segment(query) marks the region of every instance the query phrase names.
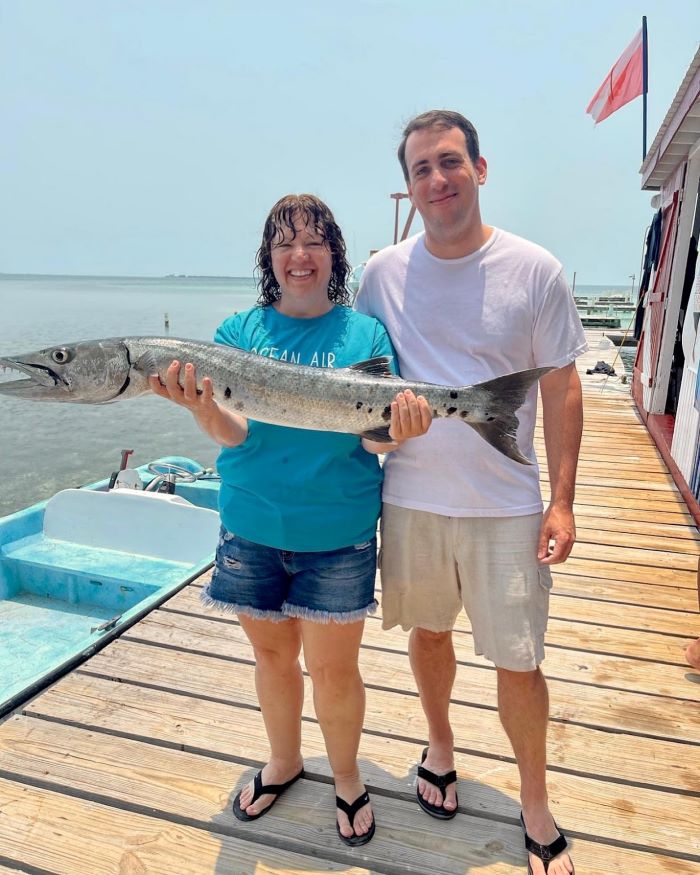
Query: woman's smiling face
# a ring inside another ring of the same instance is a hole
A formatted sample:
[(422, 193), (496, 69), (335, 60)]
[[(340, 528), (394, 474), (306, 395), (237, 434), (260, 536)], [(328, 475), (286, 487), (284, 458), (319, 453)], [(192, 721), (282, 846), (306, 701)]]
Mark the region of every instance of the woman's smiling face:
[(301, 310), (306, 315), (318, 315), (331, 309), (332, 305), (328, 297), (328, 288), (332, 271), (332, 258), (330, 249), (325, 239), (318, 229), (304, 220), (302, 216), (296, 215), (294, 219), (294, 230), (287, 227), (279, 228), (277, 236), (271, 246), (272, 270), (281, 290), (280, 311), (293, 315)]

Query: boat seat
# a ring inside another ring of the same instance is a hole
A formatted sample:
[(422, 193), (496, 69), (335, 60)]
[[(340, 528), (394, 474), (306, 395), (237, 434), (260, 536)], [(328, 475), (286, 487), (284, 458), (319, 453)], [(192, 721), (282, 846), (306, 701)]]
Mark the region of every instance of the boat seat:
[(179, 496), (125, 489), (112, 490), (108, 492), (79, 489), (66, 489), (53, 496), (46, 504), (43, 525), (43, 538), (69, 543), (76, 546), (112, 551), (180, 563), (193, 564), (201, 562), (208, 554), (213, 554), (217, 545), (220, 519), (215, 511), (197, 507)]

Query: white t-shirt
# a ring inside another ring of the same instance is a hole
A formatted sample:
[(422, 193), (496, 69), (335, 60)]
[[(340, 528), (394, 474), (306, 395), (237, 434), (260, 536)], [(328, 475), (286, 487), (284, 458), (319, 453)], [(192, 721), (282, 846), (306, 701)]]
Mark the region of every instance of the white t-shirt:
[[(439, 259), (426, 250), (424, 233), (376, 253), (366, 266), (355, 306), (361, 312), (377, 317), (386, 326), (395, 348), (402, 378), (464, 387), (517, 371), (543, 366), (564, 367), (587, 349), (583, 328), (560, 263), (542, 247), (500, 229), (494, 229), (489, 239), (479, 250), (461, 259)], [(520, 421), (517, 439), (522, 452), (536, 464), (527, 467), (500, 454), (464, 422), (435, 419), (426, 435), (410, 440), (386, 457), (383, 498), (387, 503), (449, 516), (510, 516), (530, 514), (543, 509), (533, 443), (538, 389), (534, 385), (517, 414)]]

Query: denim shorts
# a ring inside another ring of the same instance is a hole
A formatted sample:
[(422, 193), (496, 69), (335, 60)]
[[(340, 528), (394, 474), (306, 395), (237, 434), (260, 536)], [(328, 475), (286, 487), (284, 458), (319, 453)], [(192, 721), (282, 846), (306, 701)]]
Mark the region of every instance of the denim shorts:
[(366, 542), (330, 551), (316, 552), (294, 552), (281, 550), (252, 542), (230, 533), (222, 527), (216, 554), (215, 567), (211, 580), (202, 593), (202, 602), (207, 605), (261, 619), (279, 621), (291, 618), (307, 619), (322, 623), (335, 622), (345, 623), (359, 621), (376, 610), (377, 604), (374, 595), (376, 568), (376, 537)]

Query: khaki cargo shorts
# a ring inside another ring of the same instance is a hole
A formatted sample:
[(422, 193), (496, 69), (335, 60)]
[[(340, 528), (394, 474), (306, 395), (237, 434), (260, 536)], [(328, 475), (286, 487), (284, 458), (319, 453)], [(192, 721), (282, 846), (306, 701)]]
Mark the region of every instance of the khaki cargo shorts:
[(544, 658), (544, 644), (552, 579), (549, 567), (538, 564), (537, 550), (542, 514), (508, 517), (451, 517), (384, 504), (382, 513), (379, 564), (381, 575), (383, 628), (388, 629), (400, 624), (404, 630), (419, 627), (436, 632), (450, 631), (463, 606), (472, 625), (475, 654), (484, 656), (498, 667), (515, 671), (533, 671)]

